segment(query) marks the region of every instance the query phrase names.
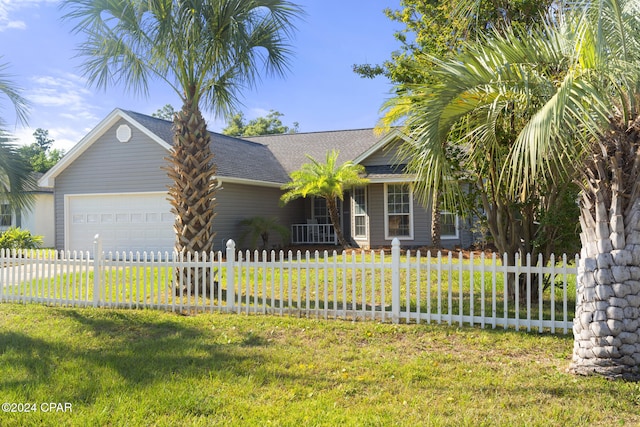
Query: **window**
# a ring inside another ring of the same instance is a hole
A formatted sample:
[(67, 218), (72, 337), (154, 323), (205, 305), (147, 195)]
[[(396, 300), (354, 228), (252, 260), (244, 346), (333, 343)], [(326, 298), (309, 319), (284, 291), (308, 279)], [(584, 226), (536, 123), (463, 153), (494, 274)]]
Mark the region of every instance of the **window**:
[[(316, 220), (318, 224), (331, 224), (331, 220), (329, 214), (327, 206), (326, 199), (319, 197), (315, 197), (311, 199), (312, 201), (312, 218)], [(341, 212), (342, 205), (340, 200), (337, 200), (337, 204), (338, 212)]]
[(7, 204), (0, 204), (0, 227), (10, 227), (12, 224), (12, 215), (10, 206)]
[(385, 233), (388, 240), (394, 237), (409, 239), (413, 238), (412, 200), (412, 194), (410, 184), (385, 184), (385, 197), (386, 201), (385, 208)]
[(330, 223), (328, 212), (326, 204), (326, 199), (317, 197), (312, 199), (312, 205), (313, 213), (312, 218), (316, 220), (318, 224), (326, 224)]
[(454, 239), (458, 238), (458, 217), (456, 214), (445, 211), (440, 213), (440, 228), (441, 238), (446, 239)]
[(362, 239), (367, 237), (367, 221), (366, 190), (363, 186), (359, 188), (354, 188), (352, 192), (353, 214), (353, 237), (357, 239)]

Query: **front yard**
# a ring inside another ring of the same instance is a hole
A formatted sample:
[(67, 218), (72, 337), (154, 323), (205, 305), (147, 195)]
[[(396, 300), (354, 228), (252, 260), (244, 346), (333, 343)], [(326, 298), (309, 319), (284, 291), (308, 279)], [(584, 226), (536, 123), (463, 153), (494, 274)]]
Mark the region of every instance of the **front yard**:
[[(556, 426), (575, 425), (632, 425), (640, 423), (640, 384), (608, 381), (600, 378), (576, 377), (566, 373), (573, 340), (569, 337), (425, 325), (395, 325), (372, 322), (351, 322), (235, 314), (203, 314), (187, 316), (151, 310), (73, 309), (27, 304), (0, 304), (0, 378), (3, 403), (35, 403), (36, 412), (0, 412), (1, 426), (128, 425), (404, 425), (503, 425)], [(49, 403), (62, 404), (55, 413)], [(70, 403), (71, 411), (61, 411)]]

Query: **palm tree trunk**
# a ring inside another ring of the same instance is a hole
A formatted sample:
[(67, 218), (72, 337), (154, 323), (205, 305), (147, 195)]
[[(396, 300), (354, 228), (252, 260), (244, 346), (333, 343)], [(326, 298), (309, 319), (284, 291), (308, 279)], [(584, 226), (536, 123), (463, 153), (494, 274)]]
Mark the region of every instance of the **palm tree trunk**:
[(634, 133), (619, 129), (610, 135), (609, 140), (602, 143), (588, 168), (581, 204), (581, 233), (582, 251), (578, 269), (576, 310), (573, 329), (574, 335), (574, 348), (570, 371), (579, 374), (599, 374), (609, 378), (640, 379), (640, 214), (639, 183), (640, 161), (639, 142)]
[(327, 198), (326, 201), (330, 219), (337, 237), (339, 243), (343, 248), (347, 248), (350, 246), (347, 242), (340, 226), (339, 213), (336, 200), (335, 198)]
[(432, 201), (431, 220), (431, 241), (433, 247), (437, 248), (441, 248), (441, 222), (440, 205), (439, 200), (440, 192), (436, 192), (433, 197)]
[[(169, 158), (168, 174), (173, 183), (169, 188), (170, 201), (175, 218), (174, 229), (176, 234), (175, 251), (194, 254), (203, 252), (208, 253), (213, 250), (213, 225), (215, 201), (215, 167), (213, 163), (213, 155), (210, 148), (211, 137), (206, 128), (206, 123), (197, 105), (186, 100), (183, 109), (174, 116), (174, 145)], [(177, 269), (176, 282), (195, 290), (196, 283), (187, 283), (187, 269)], [(200, 271), (197, 277), (209, 284), (209, 271)], [(191, 272), (192, 281), (196, 276), (195, 272)]]

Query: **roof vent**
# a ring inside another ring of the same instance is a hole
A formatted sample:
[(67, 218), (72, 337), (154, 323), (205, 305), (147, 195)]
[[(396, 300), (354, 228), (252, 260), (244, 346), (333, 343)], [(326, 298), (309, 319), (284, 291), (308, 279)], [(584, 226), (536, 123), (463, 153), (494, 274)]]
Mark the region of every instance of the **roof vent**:
[(129, 142), (131, 138), (132, 134), (131, 129), (128, 125), (124, 124), (118, 127), (116, 133), (117, 140), (123, 143)]

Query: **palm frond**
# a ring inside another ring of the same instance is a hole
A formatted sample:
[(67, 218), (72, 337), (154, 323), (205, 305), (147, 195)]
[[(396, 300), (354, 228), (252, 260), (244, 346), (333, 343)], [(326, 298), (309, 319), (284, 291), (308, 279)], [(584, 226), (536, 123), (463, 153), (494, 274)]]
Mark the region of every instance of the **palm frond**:
[[(26, 123), (29, 106), (29, 104), (27, 100), (21, 96), (19, 87), (18, 89), (11, 79), (11, 75), (7, 73), (9, 66), (7, 63), (0, 63), (0, 93), (8, 98), (14, 108), (17, 120), (21, 123)], [(6, 125), (0, 116), (0, 128)]]

